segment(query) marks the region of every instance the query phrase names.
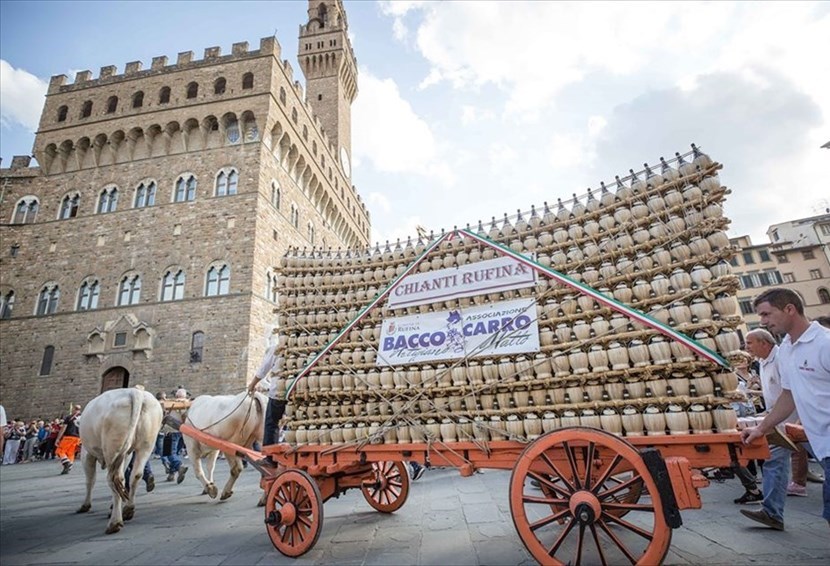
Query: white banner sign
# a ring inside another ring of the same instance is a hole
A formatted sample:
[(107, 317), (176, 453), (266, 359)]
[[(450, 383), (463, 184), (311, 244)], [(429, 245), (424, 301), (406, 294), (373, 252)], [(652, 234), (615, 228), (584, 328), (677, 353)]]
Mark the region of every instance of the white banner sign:
[(384, 319), (380, 339), (380, 349), (376, 359), (377, 366), (408, 364), (471, 357), (537, 352), (540, 348), (535, 299), (521, 299), (451, 310)]
[(446, 300), (458, 297), (466, 297), (488, 293), (492, 293), (529, 287), (535, 284), (536, 276), (535, 271), (510, 257), (500, 257), (471, 264), (410, 275), (404, 278), (391, 293), (388, 304), (388, 308), (398, 308)]

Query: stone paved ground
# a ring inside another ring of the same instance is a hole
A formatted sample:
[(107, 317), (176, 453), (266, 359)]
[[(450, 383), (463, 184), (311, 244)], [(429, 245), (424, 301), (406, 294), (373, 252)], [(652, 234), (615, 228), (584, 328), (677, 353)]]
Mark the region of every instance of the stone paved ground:
[[(533, 564), (512, 525), (508, 501), (509, 472), (487, 470), (465, 479), (452, 469), (432, 469), (413, 485), (408, 502), (395, 514), (383, 515), (373, 511), (354, 490), (325, 504), (324, 528), (314, 549), (296, 561), (278, 554), (265, 533), (262, 510), (257, 508), (258, 473), (249, 469), (244, 472), (231, 499), (222, 503), (199, 495), (201, 489), (192, 475), (181, 485), (164, 482), (162, 475), (154, 493), (139, 492), (136, 516), (120, 533), (105, 536), (108, 490), (103, 472), (99, 472), (91, 514), (74, 515), (83, 498), (83, 474), (78, 466), (68, 476), (59, 476), (59, 466), (51, 461), (2, 467), (0, 474), (0, 561), (5, 566), (26, 564), (196, 564), (202, 566), (248, 564), (369, 564)], [(820, 516), (820, 485), (811, 484), (809, 498), (788, 498), (785, 533), (756, 527), (741, 517), (731, 500), (743, 491), (735, 480), (703, 489), (704, 509), (683, 512), (684, 526), (674, 532), (668, 564), (830, 564), (830, 530)], [(216, 478), (223, 482), (227, 476), (225, 462), (218, 462)], [(155, 459), (152, 466), (161, 474), (161, 464)]]

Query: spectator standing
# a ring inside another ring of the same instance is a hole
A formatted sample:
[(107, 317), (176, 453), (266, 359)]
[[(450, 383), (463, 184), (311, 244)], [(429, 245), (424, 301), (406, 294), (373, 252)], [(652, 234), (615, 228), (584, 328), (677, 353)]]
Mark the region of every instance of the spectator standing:
[(72, 414), (65, 418), (56, 438), (56, 448), (55, 453), (60, 459), (63, 467), (61, 475), (68, 474), (72, 467), (75, 459), (75, 453), (80, 444), (79, 431), (79, 427), (81, 415), (81, 405), (74, 405)]
[(2, 464), (5, 465), (11, 465), (16, 463), (20, 446), (21, 440), (25, 435), (25, 427), (20, 423), (13, 421), (9, 421), (5, 431), (5, 447)]
[(46, 451), (45, 455), (46, 459), (54, 459), (58, 435), (62, 426), (60, 419), (54, 419), (49, 425), (49, 431), (46, 443)]
[[(805, 317), (802, 301), (794, 291), (781, 288), (773, 288), (759, 295), (754, 301), (754, 305), (763, 325), (772, 333), (785, 334), (778, 351), (778, 367), (781, 374), (781, 394), (767, 416), (757, 427), (746, 429), (741, 433), (745, 443), (750, 443), (766, 434), (797, 410), (810, 444), (824, 471), (823, 498), (823, 516), (830, 526), (830, 331), (815, 322), (811, 322)], [(758, 511), (741, 511), (748, 518), (777, 530), (784, 530), (784, 523), (769, 514), (764, 508)]]
[[(34, 459), (35, 451), (37, 447), (39, 426), (38, 421), (32, 420), (26, 429), (25, 440), (23, 451), (23, 458), (22, 462), (29, 462)], [(42, 424), (41, 420), (40, 424)]]
[(48, 442), (47, 441), (49, 436), (50, 430), (50, 423), (47, 421), (39, 421), (39, 425), (40, 424), (37, 437), (38, 441), (38, 450), (41, 460), (45, 460), (48, 452), (47, 449)]

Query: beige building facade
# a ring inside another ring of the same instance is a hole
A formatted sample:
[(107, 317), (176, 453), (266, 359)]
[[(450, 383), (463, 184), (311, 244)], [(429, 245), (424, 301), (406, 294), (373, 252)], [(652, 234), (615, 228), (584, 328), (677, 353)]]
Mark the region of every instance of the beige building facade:
[(200, 60), (181, 52), (174, 63), (156, 56), (147, 70), (138, 62), (127, 63), (122, 74), (104, 66), (96, 79), (87, 71), (78, 72), (71, 85), (62, 74), (51, 79), (33, 151), (39, 165), (33, 168), (28, 157), (17, 157), (0, 172), (0, 374), (0, 401), (14, 419), (58, 415), (72, 402), (84, 403), (107, 388), (142, 384), (153, 392), (183, 385), (194, 394), (240, 392), (255, 369), (276, 321), (277, 279), (274, 270), (287, 248), (360, 248), (369, 244), (370, 216), (350, 179), (350, 106), (357, 94), (357, 71), (341, 0), (309, 1), (309, 20), (300, 27), (299, 62), (306, 75), (305, 90), (296, 79), (276, 37), (264, 38), (253, 51), (246, 43), (234, 44), (230, 55), (209, 47)]
[[(771, 226), (768, 232), (772, 242), (763, 244), (753, 244), (748, 235), (730, 240), (739, 250), (731, 261), (735, 274), (739, 276), (741, 285), (738, 295), (740, 309), (745, 321), (744, 331), (759, 327), (760, 323), (753, 307), (754, 298), (770, 287), (784, 287), (796, 291), (802, 299), (808, 318), (830, 315), (830, 245), (820, 237), (823, 230), (830, 232), (830, 214), (816, 217), (796, 220)], [(813, 235), (805, 238), (804, 234)]]

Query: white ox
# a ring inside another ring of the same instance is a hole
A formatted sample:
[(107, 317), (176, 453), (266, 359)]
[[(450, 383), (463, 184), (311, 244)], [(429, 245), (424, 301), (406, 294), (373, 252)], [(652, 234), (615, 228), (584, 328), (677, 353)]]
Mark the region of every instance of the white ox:
[[(91, 494), (96, 478), (96, 463), (100, 462), (102, 469), (107, 469), (107, 479), (113, 495), (110, 519), (106, 530), (107, 534), (118, 532), (123, 527), (124, 521), (133, 518), (135, 496), (145, 465), (151, 454), (162, 423), (163, 411), (159, 402), (148, 392), (136, 388), (108, 390), (86, 404), (80, 423), (80, 437), (84, 449), (83, 464), (86, 477), (86, 498), (77, 513), (88, 512), (91, 508)], [(125, 469), (129, 462), (131, 453), (135, 453), (135, 461), (132, 468), (129, 494), (125, 488)], [(125, 503), (122, 514), (122, 499)]]
[[(243, 447), (250, 447), (255, 440), (262, 441), (263, 427), (267, 398), (259, 392), (252, 396), (244, 392), (237, 395), (199, 396), (193, 401), (186, 414), (186, 423), (211, 435)], [(188, 455), (194, 467), (195, 474), (202, 484), (205, 492), (212, 498), (216, 498), (218, 491), (213, 479), (213, 474), (219, 451), (184, 434), (184, 439)], [(224, 452), (230, 468), (230, 477), (224, 487), (220, 499), (225, 500), (233, 495), (233, 487), (243, 468), (242, 459), (233, 453)], [(206, 478), (202, 466), (202, 458), (206, 458), (208, 474)], [(264, 505), (264, 496), (259, 502)]]

